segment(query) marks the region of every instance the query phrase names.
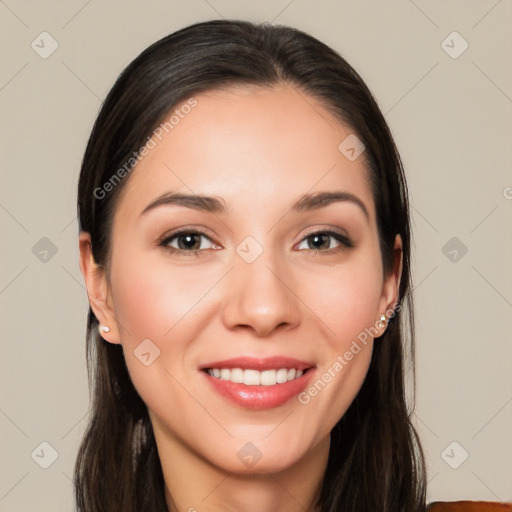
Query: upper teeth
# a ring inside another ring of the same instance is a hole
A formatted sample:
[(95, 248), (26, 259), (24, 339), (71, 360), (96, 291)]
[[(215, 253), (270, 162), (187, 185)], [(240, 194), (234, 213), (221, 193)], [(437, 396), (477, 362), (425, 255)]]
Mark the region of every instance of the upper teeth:
[(269, 386), (282, 383), (293, 380), (300, 377), (304, 372), (301, 370), (283, 368), (276, 370), (275, 369), (262, 371), (251, 369), (242, 370), (241, 368), (227, 369), (224, 368), (220, 369), (214, 368), (207, 370), (209, 375), (224, 380), (228, 380), (235, 383), (242, 383), (246, 385), (265, 385)]

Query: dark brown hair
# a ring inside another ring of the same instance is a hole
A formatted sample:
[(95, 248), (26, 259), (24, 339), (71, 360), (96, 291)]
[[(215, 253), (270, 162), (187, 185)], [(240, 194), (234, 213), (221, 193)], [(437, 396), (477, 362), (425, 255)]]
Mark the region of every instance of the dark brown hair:
[[(403, 242), (403, 264), (399, 293), (400, 303), (384, 334), (375, 345), (369, 370), (360, 392), (331, 432), (331, 447), (324, 480), (318, 492), (318, 509), (322, 512), (421, 512), (425, 510), (425, 472), (422, 451), (410, 420), (411, 410), (407, 407), (404, 382), (406, 369), (413, 368), (414, 327), (410, 269), (411, 239), (407, 188), (401, 160), (389, 129), (370, 91), (355, 70), (335, 51), (310, 35), (291, 27), (235, 20), (213, 20), (188, 26), (154, 43), (139, 55), (122, 73), (105, 99), (90, 136), (83, 160), (78, 187), (78, 209), (79, 229), (90, 233), (94, 259), (108, 274), (112, 220), (120, 193), (129, 178), (129, 173), (107, 194), (98, 192), (117, 170), (125, 166), (176, 104), (200, 92), (235, 85), (253, 85), (269, 87), (285, 83), (315, 98), (342, 123), (348, 126), (366, 146), (365, 155), (375, 206), (384, 274), (388, 275), (393, 269), (393, 245), (396, 234), (400, 234)], [(104, 342), (97, 332), (98, 321), (90, 308), (87, 323), (87, 351), (92, 400), (91, 416), (77, 458), (74, 478), (77, 507), (80, 512), (114, 512), (167, 511), (164, 495), (165, 486), (152, 428), (146, 407), (133, 385), (127, 370), (121, 346)]]

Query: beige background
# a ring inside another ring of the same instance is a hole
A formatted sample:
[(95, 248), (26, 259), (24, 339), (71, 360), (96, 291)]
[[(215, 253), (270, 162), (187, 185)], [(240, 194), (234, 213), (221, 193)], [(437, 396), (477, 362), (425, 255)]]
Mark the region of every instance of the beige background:
[[(415, 235), (414, 276), (417, 316), (418, 378), (416, 420), (428, 456), (429, 500), (479, 499), (512, 501), (512, 356), (511, 335), (512, 303), (512, 44), (511, 40), (512, 2), (508, 0), (259, 1), (209, 0), (179, 1), (0, 1), (2, 64), (0, 71), (0, 104), (2, 113), (0, 219), (3, 258), (0, 269), (1, 353), (0, 442), (1, 446), (0, 511), (72, 511), (72, 468), (88, 405), (84, 345), (87, 299), (78, 263), (75, 193), (82, 153), (102, 100), (122, 69), (151, 42), (190, 23), (219, 17), (270, 20), (304, 29), (337, 49), (357, 69), (373, 91), (391, 127), (404, 160), (410, 188)], [(59, 46), (53, 54), (43, 55), (52, 49), (52, 37)]]

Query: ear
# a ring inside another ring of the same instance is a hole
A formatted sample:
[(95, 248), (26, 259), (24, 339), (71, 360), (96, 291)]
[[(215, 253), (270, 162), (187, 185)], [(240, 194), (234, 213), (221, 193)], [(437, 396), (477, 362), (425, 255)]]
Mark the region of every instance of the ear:
[(81, 231), (79, 235), (79, 264), (86, 285), (89, 302), (92, 309), (101, 326), (109, 326), (109, 332), (100, 332), (101, 336), (108, 342), (116, 344), (120, 344), (120, 339), (117, 321), (111, 298), (110, 289), (105, 270), (95, 262), (93, 257), (90, 236), (89, 232)]
[(401, 281), (403, 257), (402, 244), (401, 236), (398, 233), (395, 238), (393, 253), (393, 270), (384, 280), (381, 298), (379, 302), (379, 308), (377, 312), (377, 325), (382, 314), (386, 316), (385, 326), (379, 327), (378, 326), (379, 332), (375, 337), (380, 337), (385, 331), (390, 317), (394, 312), (398, 304), (400, 281)]

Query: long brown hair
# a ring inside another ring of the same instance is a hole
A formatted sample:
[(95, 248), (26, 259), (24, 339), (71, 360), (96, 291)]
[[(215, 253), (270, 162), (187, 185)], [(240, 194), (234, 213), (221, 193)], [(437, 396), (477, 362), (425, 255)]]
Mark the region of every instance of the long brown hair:
[[(112, 220), (120, 192), (129, 178), (129, 172), (107, 194), (102, 187), (118, 169), (123, 168), (175, 105), (196, 93), (234, 84), (251, 84), (269, 87), (286, 83), (313, 97), (351, 129), (364, 144), (376, 213), (384, 275), (393, 269), (393, 245), (396, 233), (401, 235), (403, 246), (403, 264), (399, 293), (400, 303), (383, 336), (375, 345), (369, 370), (363, 386), (348, 410), (332, 430), (330, 454), (317, 505), (322, 512), (421, 512), (425, 510), (425, 475), (423, 454), (411, 422), (405, 394), (405, 373), (413, 364), (414, 331), (410, 268), (411, 239), (407, 188), (401, 160), (389, 129), (370, 91), (357, 73), (338, 53), (310, 35), (291, 27), (234, 20), (213, 20), (192, 25), (171, 34), (148, 47), (124, 70), (105, 99), (90, 136), (83, 160), (78, 187), (78, 207), (79, 229), (90, 233), (94, 260), (108, 271)], [(114, 512), (167, 511), (164, 495), (165, 485), (152, 428), (146, 407), (133, 385), (127, 370), (121, 346), (104, 342), (97, 332), (98, 321), (90, 308), (87, 323), (87, 357), (93, 409), (76, 461), (74, 480), (77, 507), (80, 512)]]

